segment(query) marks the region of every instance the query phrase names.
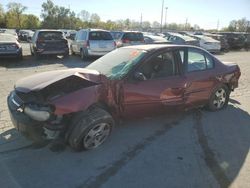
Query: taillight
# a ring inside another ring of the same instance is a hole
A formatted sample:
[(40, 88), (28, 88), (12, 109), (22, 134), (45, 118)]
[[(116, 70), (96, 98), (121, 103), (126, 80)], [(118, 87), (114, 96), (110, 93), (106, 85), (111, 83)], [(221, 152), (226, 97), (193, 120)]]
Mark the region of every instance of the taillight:
[(122, 39), (122, 42), (125, 43), (129, 43), (131, 41), (127, 39)]
[(42, 39), (38, 39), (37, 42), (39, 43), (43, 43), (45, 41)]
[(90, 45), (89, 41), (88, 39), (86, 43), (84, 43), (84, 47), (89, 47)]
[(15, 43), (13, 46), (17, 48), (17, 49), (21, 47), (22, 46), (18, 43)]
[(145, 40), (143, 39), (140, 40), (142, 41), (140, 42), (145, 43)]

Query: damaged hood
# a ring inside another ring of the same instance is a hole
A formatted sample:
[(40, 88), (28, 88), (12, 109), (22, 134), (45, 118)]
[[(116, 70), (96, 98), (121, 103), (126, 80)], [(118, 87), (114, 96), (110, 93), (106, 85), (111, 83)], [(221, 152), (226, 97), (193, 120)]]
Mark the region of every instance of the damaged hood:
[(83, 78), (81, 79), (96, 83), (100, 83), (101, 81), (101, 76), (99, 72), (95, 70), (91, 70), (82, 68), (72, 68), (74, 69), (59, 70), (46, 72), (40, 73), (20, 79), (16, 84), (15, 87), (16, 90), (25, 93), (27, 93), (31, 91), (38, 91), (43, 89), (48, 86), (66, 78), (70, 77), (75, 76), (78, 78)]

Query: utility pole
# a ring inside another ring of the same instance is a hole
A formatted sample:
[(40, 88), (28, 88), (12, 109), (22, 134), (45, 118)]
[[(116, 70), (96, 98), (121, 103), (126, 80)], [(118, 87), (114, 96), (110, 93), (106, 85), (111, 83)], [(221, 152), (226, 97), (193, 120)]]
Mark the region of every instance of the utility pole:
[(68, 5), (69, 9), (69, 14), (70, 26), (70, 30), (71, 28), (71, 20), (70, 9), (70, 5)]
[(218, 18), (217, 25), (217, 31), (219, 31), (219, 28), (220, 22)]
[(142, 25), (142, 12), (141, 14), (140, 22), (141, 32), (143, 30)]
[(186, 18), (185, 26), (185, 30), (187, 30), (188, 18)]
[(161, 26), (160, 31), (162, 34), (162, 28), (163, 14), (164, 4), (164, 0), (162, 0), (162, 5), (161, 18)]
[(167, 27), (167, 21), (166, 23), (167, 17), (167, 13), (168, 7), (165, 7), (165, 30)]

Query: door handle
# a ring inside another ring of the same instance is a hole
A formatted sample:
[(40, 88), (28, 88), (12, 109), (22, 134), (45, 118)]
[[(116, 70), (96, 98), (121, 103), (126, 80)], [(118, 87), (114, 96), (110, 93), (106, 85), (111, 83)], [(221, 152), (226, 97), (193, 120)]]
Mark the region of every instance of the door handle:
[(191, 86), (191, 83), (185, 83), (184, 86), (184, 88), (187, 88)]

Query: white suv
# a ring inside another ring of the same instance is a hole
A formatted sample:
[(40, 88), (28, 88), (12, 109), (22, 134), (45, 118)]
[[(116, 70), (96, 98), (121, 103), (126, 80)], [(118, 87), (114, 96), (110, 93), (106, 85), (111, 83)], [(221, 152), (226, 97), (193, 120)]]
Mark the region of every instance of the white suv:
[(72, 54), (80, 54), (81, 58), (84, 59), (90, 56), (101, 56), (115, 49), (116, 48), (116, 44), (110, 32), (105, 30), (95, 29), (82, 29), (77, 32), (75, 38), (72, 42), (70, 46)]

